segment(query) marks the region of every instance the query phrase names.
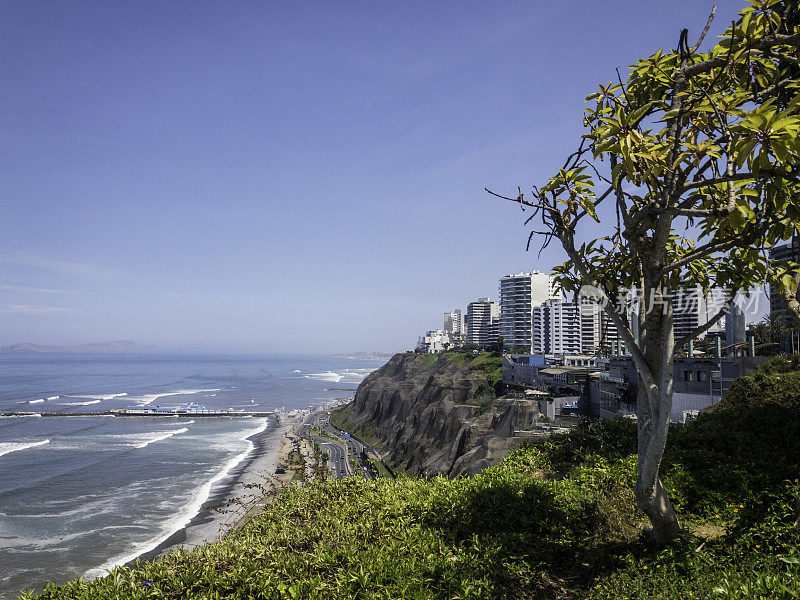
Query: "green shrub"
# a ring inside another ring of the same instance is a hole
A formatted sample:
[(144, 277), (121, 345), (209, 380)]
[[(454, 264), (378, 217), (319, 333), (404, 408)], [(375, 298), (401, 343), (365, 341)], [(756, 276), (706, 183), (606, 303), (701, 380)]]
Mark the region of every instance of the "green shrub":
[(154, 562), (114, 570), (108, 578), (49, 586), (41, 597), (74, 599), (217, 598), (268, 599), (287, 598), (339, 599), (362, 598), (569, 598), (576, 599), (799, 598), (800, 533), (794, 522), (800, 464), (800, 422), (793, 402), (727, 400), (687, 425), (671, 428), (662, 476), (687, 531), (671, 546), (651, 547), (640, 535), (645, 519), (634, 507), (632, 488), (636, 475), (636, 425), (625, 419), (585, 422), (569, 432), (522, 448), (499, 465), (469, 479), (398, 479), (326, 481), (288, 490), (243, 528), (218, 543), (191, 550), (178, 550)]

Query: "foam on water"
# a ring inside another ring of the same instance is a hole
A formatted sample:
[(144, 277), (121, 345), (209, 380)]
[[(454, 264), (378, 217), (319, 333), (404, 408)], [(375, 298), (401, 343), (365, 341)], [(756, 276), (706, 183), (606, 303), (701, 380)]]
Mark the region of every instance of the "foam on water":
[(14, 452), (19, 451), (38, 446), (49, 444), (51, 440), (47, 439), (42, 441), (32, 442), (10, 442), (0, 443), (0, 456)]
[(56, 400), (60, 398), (60, 396), (56, 395), (55, 396), (47, 397), (46, 400)]
[(34, 404), (41, 403), (45, 402), (45, 399), (39, 399), (35, 400), (31, 400), (26, 403), (28, 404)]
[(94, 400), (90, 400), (85, 402), (73, 402), (69, 403), (65, 402), (66, 403), (60, 403), (60, 405), (65, 406), (86, 406), (96, 404), (102, 402), (102, 400), (98, 399)]
[(322, 373), (313, 373), (305, 375), (305, 378), (336, 383), (340, 382), (344, 376), (337, 373), (330, 371)]
[(39, 417), (43, 416), (39, 413), (25, 413), (27, 414), (4, 415), (0, 416), (0, 419), (13, 419), (31, 417)]
[(189, 524), (192, 519), (200, 510), (215, 484), (224, 479), (256, 446), (249, 438), (264, 431), (269, 425), (269, 420), (265, 419), (262, 425), (255, 429), (245, 433), (240, 439), (247, 440), (248, 444), (245, 450), (228, 461), (216, 475), (199, 487), (180, 513), (163, 527), (159, 535), (139, 545), (126, 554), (117, 556), (107, 561), (98, 567), (90, 569), (84, 574), (84, 578), (93, 579), (104, 575), (115, 566), (125, 564), (139, 556), (153, 550), (175, 533)]
[(131, 401), (143, 406), (150, 404), (159, 398), (180, 395), (190, 395), (209, 392), (214, 392), (221, 391), (221, 388), (214, 388), (212, 389), (189, 389), (153, 394), (147, 394), (140, 396), (135, 396), (130, 398)]
[(128, 395), (127, 393), (115, 393), (111, 394), (101, 394), (97, 395), (83, 394), (71, 394), (67, 397), (86, 398), (96, 400), (108, 400), (121, 397), (124, 397)]
[(152, 438), (145, 441), (134, 446), (136, 448), (144, 448), (149, 445), (153, 443), (167, 439), (173, 436), (181, 433), (185, 433), (189, 429), (185, 427), (177, 430), (159, 432), (155, 432), (147, 435), (153, 436)]
[(85, 536), (93, 532), (91, 531), (82, 531), (64, 535), (57, 538), (21, 538), (14, 536), (4, 537), (0, 537), (0, 548), (13, 548), (17, 551), (20, 551), (20, 546), (33, 546), (35, 550), (42, 550), (50, 547), (57, 546), (77, 538)]

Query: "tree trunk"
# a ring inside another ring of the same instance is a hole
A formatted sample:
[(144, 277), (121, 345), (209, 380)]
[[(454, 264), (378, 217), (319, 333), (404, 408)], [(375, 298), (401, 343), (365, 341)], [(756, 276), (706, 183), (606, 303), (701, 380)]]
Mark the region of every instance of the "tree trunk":
[[(643, 422), (639, 416), (639, 445), (637, 479), (635, 486), (635, 496), (637, 505), (649, 518), (651, 527), (647, 534), (655, 544), (666, 544), (673, 540), (680, 531), (681, 527), (675, 511), (659, 476), (660, 466), (666, 444), (671, 406), (671, 388), (668, 403), (663, 390), (659, 390), (660, 410), (666, 409), (666, 415), (654, 415), (653, 402), (646, 402), (653, 417)], [(642, 403), (641, 397), (637, 403), (637, 413)]]
[[(666, 544), (673, 540), (681, 529), (677, 516), (659, 476), (660, 466), (666, 444), (672, 405), (673, 379), (674, 330), (671, 301), (667, 300), (663, 310), (655, 308), (646, 315), (642, 345), (645, 351), (643, 365), (637, 365), (640, 386), (637, 403), (638, 451), (638, 469), (635, 495), (638, 507), (647, 515), (651, 523), (651, 529), (647, 532), (652, 541), (658, 544)], [(648, 373), (650, 377), (644, 377), (643, 373)]]
[(654, 485), (647, 487), (640, 477), (636, 482), (635, 494), (638, 507), (647, 515), (651, 523), (651, 528), (646, 532), (652, 542), (659, 545), (663, 545), (672, 541), (681, 530), (680, 524), (669, 497), (660, 479), (657, 476)]

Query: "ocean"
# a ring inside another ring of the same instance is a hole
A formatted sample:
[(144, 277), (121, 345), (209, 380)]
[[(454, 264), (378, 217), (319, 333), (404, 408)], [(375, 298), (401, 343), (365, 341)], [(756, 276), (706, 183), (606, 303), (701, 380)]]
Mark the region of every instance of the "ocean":
[(180, 406), (192, 401), (212, 410), (260, 411), (301, 409), (352, 396), (359, 382), (383, 361), (343, 357), (24, 354), (0, 354), (0, 413), (23, 410), (32, 416), (0, 417), (0, 598), (12, 598), (29, 586), (40, 591), (46, 582), (104, 575), (105, 570), (153, 550), (198, 517), (203, 505), (226, 488), (258, 447), (278, 443), (270, 434), (276, 420), (266, 417), (217, 418), (76, 416), (72, 417), (40, 417), (38, 412), (100, 412), (128, 406)]

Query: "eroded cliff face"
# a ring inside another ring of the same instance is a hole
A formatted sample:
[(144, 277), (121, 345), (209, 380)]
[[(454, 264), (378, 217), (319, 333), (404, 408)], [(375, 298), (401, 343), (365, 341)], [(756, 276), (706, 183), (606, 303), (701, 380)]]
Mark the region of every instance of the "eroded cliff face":
[(344, 415), (348, 426), (374, 440), (388, 462), (401, 469), (426, 476), (443, 475), (450, 477), (473, 474), (500, 461), (510, 452), (518, 448), (521, 440), (513, 435), (516, 429), (529, 429), (540, 414), (536, 402), (500, 398), (489, 404), (479, 398), (496, 377), (497, 360), (485, 355), (445, 354), (437, 355), (396, 354), (386, 365), (371, 374), (362, 382)]

